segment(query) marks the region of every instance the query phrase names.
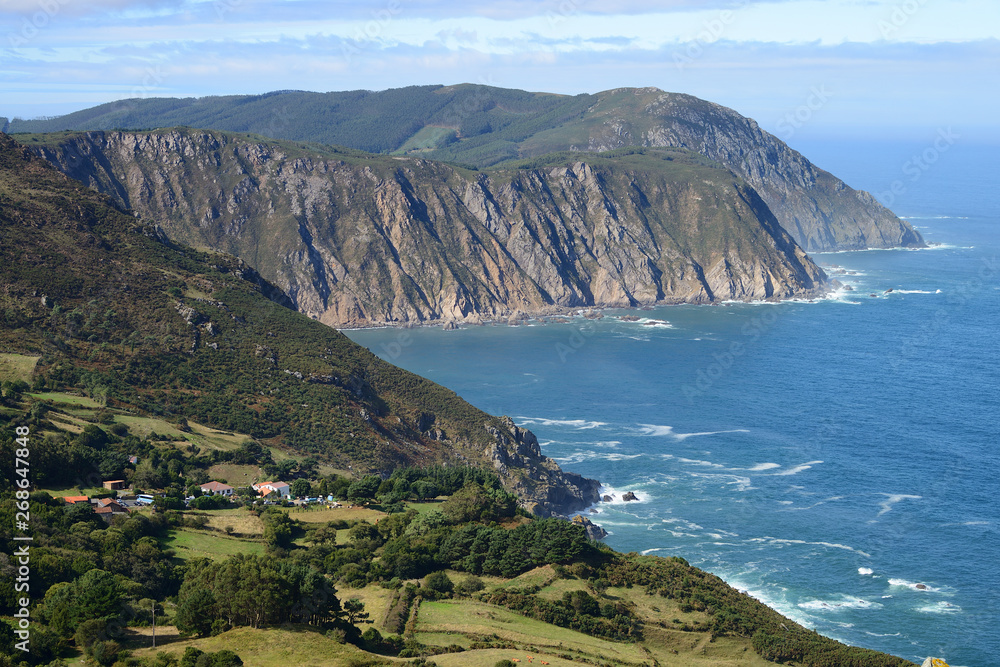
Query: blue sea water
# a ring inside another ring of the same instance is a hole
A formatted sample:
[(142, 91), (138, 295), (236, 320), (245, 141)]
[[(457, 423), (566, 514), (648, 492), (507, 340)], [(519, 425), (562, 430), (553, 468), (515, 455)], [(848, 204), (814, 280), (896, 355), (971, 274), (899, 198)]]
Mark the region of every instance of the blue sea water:
[[(606, 541), (616, 549), (685, 557), (806, 626), (847, 643), (886, 651), (919, 662), (929, 654), (968, 667), (1000, 664), (1000, 529), (997, 433), (1000, 420), (1000, 208), (992, 150), (957, 145), (915, 181), (902, 167), (922, 146), (815, 146), (805, 154), (857, 187), (879, 193), (906, 179), (892, 206), (937, 245), (930, 249), (821, 254), (813, 257), (853, 289), (819, 302), (666, 307), (648, 311), (610, 311), (603, 320), (515, 327), (483, 326), (447, 332), (437, 329), (349, 331), (351, 338), (396, 364), (444, 384), (487, 412), (509, 415), (538, 434), (544, 452), (567, 469), (600, 479), (616, 501), (599, 505), (593, 519), (611, 532)], [(622, 492), (636, 492), (639, 502), (622, 503)], [(615, 314), (639, 315), (637, 323), (614, 319)]]

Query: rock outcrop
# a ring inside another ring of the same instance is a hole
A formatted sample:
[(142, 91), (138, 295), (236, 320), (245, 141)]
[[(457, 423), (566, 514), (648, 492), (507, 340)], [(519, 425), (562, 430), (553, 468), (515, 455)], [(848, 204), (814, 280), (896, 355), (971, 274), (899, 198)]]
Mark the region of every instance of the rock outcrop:
[(728, 108), (689, 95), (665, 92), (655, 88), (630, 88), (602, 92), (588, 114), (603, 121), (589, 133), (586, 146), (573, 146), (585, 150), (605, 150), (630, 145), (680, 147), (705, 155), (732, 170), (753, 186), (797, 243), (810, 252), (898, 247), (921, 247), (925, 243), (919, 232), (879, 203), (868, 192), (855, 190), (833, 175), (817, 167), (778, 138), (762, 130), (756, 122)]
[(418, 158), (389, 157), (259, 142), (222, 133), (179, 129), (150, 132), (97, 132), (65, 137), (60, 145), (41, 144), (37, 151), (67, 174), (112, 197), (144, 219), (155, 221), (170, 240), (239, 256), (287, 294), (300, 311), (335, 327), (434, 321), (475, 322), (485, 318), (517, 322), (527, 316), (561, 309), (771, 299), (813, 295), (825, 289), (827, 278), (783, 229), (755, 189), (732, 173), (691, 152), (670, 149), (542, 160), (530, 168), (473, 172)]
[(572, 517), (571, 522), (583, 526), (588, 537), (593, 540), (600, 540), (607, 536), (608, 532), (600, 526), (594, 523), (588, 518), (578, 514)]
[(502, 478), (511, 482), (507, 486), (520, 499), (522, 507), (535, 514), (546, 516), (566, 516), (596, 503), (599, 499), (600, 482), (561, 470), (555, 461), (541, 454), (537, 438), (531, 431), (516, 426), (511, 417), (500, 417), (498, 425), (485, 425), (495, 442), (485, 449), (484, 454)]

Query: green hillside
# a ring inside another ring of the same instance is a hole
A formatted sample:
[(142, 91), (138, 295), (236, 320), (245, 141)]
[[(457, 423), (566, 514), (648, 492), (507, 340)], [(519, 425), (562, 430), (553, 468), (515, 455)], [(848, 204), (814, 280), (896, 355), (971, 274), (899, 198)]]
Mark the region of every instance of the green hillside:
[[(108, 200), (60, 174), (7, 137), (0, 137), (0, 301), (4, 319), (0, 328), (0, 352), (38, 358), (28, 383), (37, 391), (74, 388), (109, 408), (129, 409), (179, 424), (186, 418), (225, 431), (234, 431), (341, 469), (388, 471), (399, 465), (461, 461), (492, 467), (492, 456), (508, 451), (522, 463), (504, 481), (520, 492), (525, 503), (539, 502), (539, 510), (569, 511), (595, 500), (597, 483), (561, 473), (554, 462), (522, 447), (511, 422), (486, 415), (444, 388), (388, 364), (338, 332), (288, 308), (288, 298), (238, 259), (165, 243), (155, 228), (115, 209)], [(4, 372), (28, 374), (27, 360), (19, 364), (3, 363)]]

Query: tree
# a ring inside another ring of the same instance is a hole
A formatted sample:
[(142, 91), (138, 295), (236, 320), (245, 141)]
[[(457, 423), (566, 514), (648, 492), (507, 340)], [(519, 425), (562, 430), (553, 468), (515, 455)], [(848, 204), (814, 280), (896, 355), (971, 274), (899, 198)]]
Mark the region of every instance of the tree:
[(308, 480), (300, 478), (293, 481), (290, 488), (290, 491), (292, 495), (298, 498), (303, 498), (309, 496), (311, 491), (311, 486)]
[(443, 597), (449, 595), (454, 589), (454, 584), (444, 571), (438, 571), (427, 575), (424, 581), (424, 587), (434, 592), (435, 596)]
[(378, 489), (381, 484), (381, 478), (375, 475), (367, 475), (351, 484), (347, 491), (347, 498), (353, 501), (358, 500), (371, 500), (377, 495)]
[(203, 637), (210, 634), (215, 614), (215, 597), (211, 590), (198, 588), (180, 599), (177, 606), (176, 625), (181, 632), (190, 633), (195, 633)]
[(244, 664), (237, 654), (227, 649), (224, 649), (214, 654), (211, 667), (242, 667)]
[(92, 569), (83, 574), (71, 587), (67, 592), (70, 598), (67, 602), (72, 606), (68, 611), (74, 626), (83, 620), (107, 618), (117, 615), (120, 611), (123, 594), (116, 576), (106, 571), (98, 569)]
[(144, 489), (149, 489), (160, 488), (162, 484), (161, 478), (158, 472), (152, 463), (152, 461), (147, 459), (140, 462), (136, 468), (132, 478), (133, 484), (137, 487)]
[(364, 611), (364, 605), (358, 598), (353, 598), (344, 602), (343, 609), (347, 617), (348, 623), (355, 626), (359, 623), (368, 623), (370, 614)]

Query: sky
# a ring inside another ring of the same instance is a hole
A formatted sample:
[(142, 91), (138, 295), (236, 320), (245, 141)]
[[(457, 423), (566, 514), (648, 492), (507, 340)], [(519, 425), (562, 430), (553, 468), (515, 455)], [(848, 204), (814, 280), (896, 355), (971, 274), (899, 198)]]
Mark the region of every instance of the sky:
[(0, 116), (29, 118), (58, 115), (118, 99), (264, 93), (273, 90), (376, 90), (419, 84), (474, 83), (567, 94), (590, 93), (625, 86), (648, 86), (692, 94), (738, 110), (789, 143), (862, 137), (933, 141), (942, 129), (1000, 145), (1000, 2), (996, 0), (553, 0), (356, 0), (0, 0)]

